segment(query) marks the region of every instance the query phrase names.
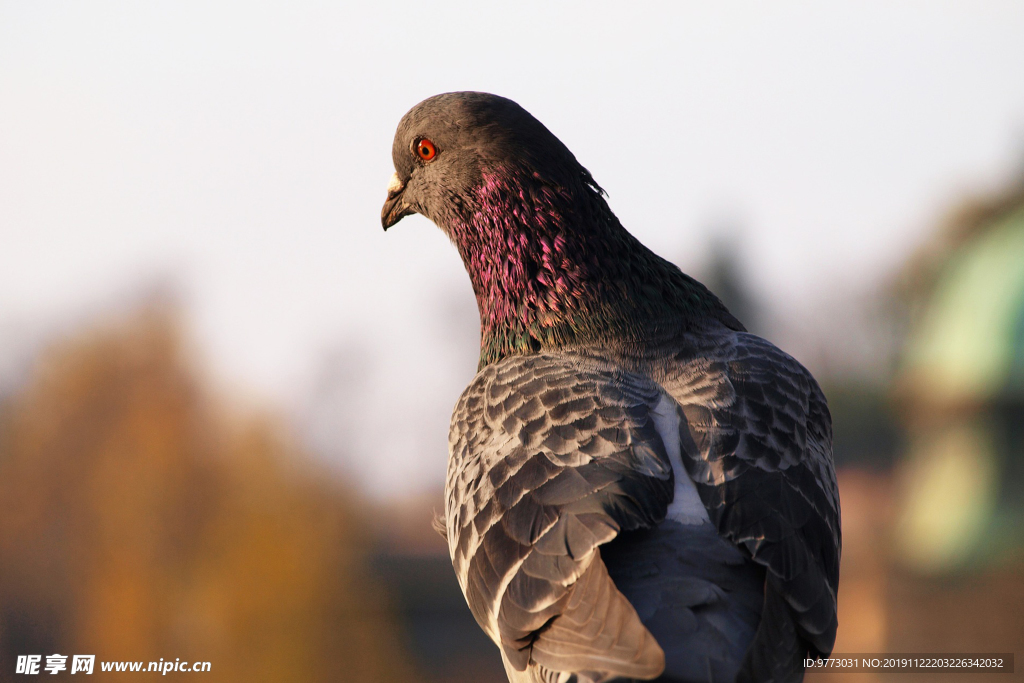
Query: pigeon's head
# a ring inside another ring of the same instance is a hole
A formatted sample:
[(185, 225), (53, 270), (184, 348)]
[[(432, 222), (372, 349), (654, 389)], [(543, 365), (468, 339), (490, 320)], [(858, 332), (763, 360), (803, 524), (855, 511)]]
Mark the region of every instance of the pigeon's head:
[(509, 99), (480, 92), (455, 92), (434, 96), (413, 107), (400, 121), (391, 151), (395, 168), (381, 216), (385, 231), (407, 215), (418, 212), (439, 226), (456, 245), (472, 283), (481, 318), (481, 367), (506, 356), (593, 342), (635, 343), (651, 334), (670, 335), (712, 319), (733, 329), (744, 329), (710, 292), (646, 248), (624, 229), (607, 204), (599, 186), (563, 143), (527, 111)]
[(381, 216), (385, 231), (411, 212), (423, 215), (451, 234), (452, 223), (479, 210), (481, 194), (504, 184), (520, 188), (524, 185), (545, 186), (571, 192), (581, 190), (600, 191), (590, 175), (577, 161), (570, 151), (541, 123), (515, 102), (492, 94), (476, 92), (452, 92), (432, 97), (416, 105), (400, 121), (391, 151), (395, 168)]

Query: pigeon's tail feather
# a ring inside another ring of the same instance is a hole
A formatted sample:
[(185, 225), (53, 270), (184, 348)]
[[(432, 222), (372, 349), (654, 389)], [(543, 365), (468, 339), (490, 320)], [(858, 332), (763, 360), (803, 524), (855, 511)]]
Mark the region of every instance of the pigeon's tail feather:
[(733, 682), (756, 632), (763, 598), (764, 570), (742, 554), (737, 547), (721, 537), (711, 523), (685, 525), (667, 520), (654, 529), (625, 533), (602, 548), (609, 571), (619, 589), (631, 602), (643, 623), (665, 651), (666, 663), (664, 674), (655, 680), (659, 683)]
[[(575, 680), (570, 677), (564, 680), (589, 681), (601, 683), (622, 677), (649, 680), (659, 675), (664, 669), (664, 654), (660, 646), (640, 621), (632, 605), (616, 588), (600, 556), (599, 551), (595, 551), (595, 557), (576, 584), (562, 613), (540, 632), (532, 644), (531, 659), (539, 668), (552, 672), (577, 672)], [(552, 681), (561, 681), (556, 674)]]
[(783, 594), (769, 573), (769, 578), (765, 581), (763, 617), (754, 640), (741, 669), (736, 678), (736, 683), (798, 683), (804, 679), (803, 661), (809, 646), (799, 633), (791, 610)]

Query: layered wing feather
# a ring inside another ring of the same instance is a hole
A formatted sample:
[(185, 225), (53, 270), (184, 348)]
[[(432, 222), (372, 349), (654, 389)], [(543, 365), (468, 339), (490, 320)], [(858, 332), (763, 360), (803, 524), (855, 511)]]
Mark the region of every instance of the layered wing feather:
[(661, 384), (681, 406), (685, 417), (681, 429), (684, 464), (720, 534), (742, 547), (767, 570), (761, 623), (739, 679), (791, 681), (801, 677), (803, 656), (830, 653), (837, 628), (836, 605), (841, 541), (839, 500), (831, 453), (831, 421), (823, 394), (812, 376), (795, 360), (762, 338), (744, 333), (732, 333), (713, 346), (680, 351), (666, 364)]
[(453, 414), (446, 496), (447, 537), (456, 574), (476, 620), (501, 649), (509, 672), (539, 669), (531, 680), (548, 680), (552, 671), (579, 672), (594, 682), (616, 677), (654, 679), (665, 667), (662, 650), (609, 577), (597, 547), (623, 531), (651, 527), (664, 518), (673, 490), (672, 468), (650, 413), (664, 394), (651, 379), (623, 371), (606, 361), (560, 354), (510, 357), (483, 370), (463, 394)]

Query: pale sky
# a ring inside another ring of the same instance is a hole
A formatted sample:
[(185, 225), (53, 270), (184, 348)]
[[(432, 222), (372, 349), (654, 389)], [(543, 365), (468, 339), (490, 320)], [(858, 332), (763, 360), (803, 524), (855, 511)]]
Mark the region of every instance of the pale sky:
[[(560, 136), (605, 189), (622, 222), (646, 244), (685, 267), (699, 268), (718, 225), (738, 225), (742, 259), (761, 297), (795, 316), (816, 309), (835, 291), (866, 291), (893, 271), (959, 196), (1006, 182), (1024, 159), (1024, 2), (532, 3), (314, 2), (0, 2), (0, 331), (49, 329), (109, 308), (163, 282), (179, 288), (198, 355), (220, 385), (310, 417), (332, 457), (344, 459), (371, 492), (388, 495), (437, 486), (443, 479), (448, 411), (475, 368), (471, 295), (460, 260), (440, 232), (421, 217), (408, 218), (385, 236), (379, 225), (395, 125), (407, 109), (426, 96), (450, 90), (486, 90), (514, 98)], [(359, 388), (357, 406), (320, 399), (333, 381)]]

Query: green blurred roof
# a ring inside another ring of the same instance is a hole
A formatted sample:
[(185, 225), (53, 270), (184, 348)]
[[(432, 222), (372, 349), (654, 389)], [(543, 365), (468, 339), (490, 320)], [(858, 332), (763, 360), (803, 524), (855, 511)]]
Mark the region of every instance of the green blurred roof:
[(911, 395), (935, 403), (984, 401), (1005, 396), (1024, 397), (1024, 205), (1018, 205), (1016, 209), (993, 221), (953, 253), (941, 269), (918, 325), (912, 329), (905, 350), (902, 380)]

